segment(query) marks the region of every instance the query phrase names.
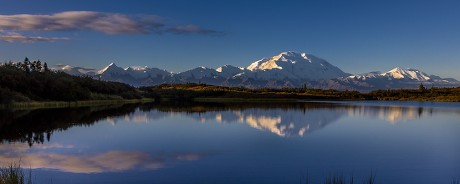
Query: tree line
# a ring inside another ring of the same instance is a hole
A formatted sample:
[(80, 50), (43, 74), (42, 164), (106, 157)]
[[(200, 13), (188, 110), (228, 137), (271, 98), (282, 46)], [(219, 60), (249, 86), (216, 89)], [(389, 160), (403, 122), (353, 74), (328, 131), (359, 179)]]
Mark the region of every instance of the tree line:
[(96, 80), (89, 76), (73, 76), (63, 72), (49, 69), (46, 62), (43, 63), (39, 60), (35, 61), (31, 61), (26, 57), (23, 62), (12, 63), (12, 62), (5, 63), (0, 65), (0, 103), (22, 102), (35, 101), (69, 101), (103, 99), (125, 99), (142, 98), (141, 94), (134, 87), (121, 83)]

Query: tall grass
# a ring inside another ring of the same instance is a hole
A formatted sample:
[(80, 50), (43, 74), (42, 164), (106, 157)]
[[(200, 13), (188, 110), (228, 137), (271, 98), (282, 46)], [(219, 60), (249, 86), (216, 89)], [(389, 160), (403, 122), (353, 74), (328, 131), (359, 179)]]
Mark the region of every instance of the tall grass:
[[(342, 175), (339, 176), (335, 175), (327, 178), (326, 179), (324, 182), (324, 184), (355, 184), (355, 179), (353, 175), (348, 179)], [(361, 183), (366, 184), (374, 184), (375, 182), (375, 175), (371, 174), (372, 175), (368, 177), (370, 178), (367, 178)]]
[(29, 170), (28, 176), (27, 180), (26, 178), (22, 168), (21, 167), (19, 163), (11, 163), (9, 166), (0, 168), (0, 184), (23, 184), (27, 183), (28, 184), (32, 184), (31, 177), (31, 170)]
[[(354, 176), (352, 175), (349, 177), (348, 178), (343, 175), (334, 174), (329, 176), (324, 179), (324, 183), (323, 181), (322, 184), (375, 184), (375, 174), (373, 173), (371, 173), (371, 175), (363, 180), (360, 180), (363, 182), (356, 182), (356, 180)], [(306, 180), (305, 184), (311, 184), (311, 182), (309, 180), (309, 178), (307, 174)]]
[(452, 182), (452, 184), (460, 184), (460, 179), (453, 179)]

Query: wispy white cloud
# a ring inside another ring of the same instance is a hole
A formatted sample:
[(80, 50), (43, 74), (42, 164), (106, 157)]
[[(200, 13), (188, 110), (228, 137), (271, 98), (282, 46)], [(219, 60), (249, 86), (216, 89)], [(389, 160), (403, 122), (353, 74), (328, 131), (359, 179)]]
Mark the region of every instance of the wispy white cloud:
[[(156, 33), (191, 34), (214, 35), (222, 34), (221, 32), (204, 28), (194, 25), (167, 25), (162, 17), (154, 15), (131, 15), (116, 13), (110, 13), (90, 11), (67, 11), (53, 14), (43, 14), (39, 15), (29, 14), (0, 15), (0, 34), (2, 31), (12, 31), (16, 32), (21, 31), (59, 31), (63, 32), (68, 31), (89, 31), (100, 32), (111, 35), (122, 34), (149, 34)], [(47, 37), (35, 36), (37, 37), (18, 35), (0, 35), (0, 39), (7, 42), (26, 42), (49, 41), (68, 40), (68, 38)]]
[(3, 41), (11, 43), (16, 42), (30, 43), (35, 42), (53, 42), (63, 40), (70, 40), (70, 38), (64, 37), (51, 37), (33, 36), (27, 36), (17, 33), (14, 34), (0, 35), (0, 40)]
[(198, 26), (194, 25), (188, 25), (184, 26), (176, 26), (172, 28), (169, 28), (168, 31), (173, 33), (180, 34), (189, 34), (194, 33), (198, 34), (213, 35), (217, 36), (220, 35), (224, 35), (224, 33), (222, 32), (209, 29), (202, 28)]
[(14, 15), (0, 15), (0, 29), (22, 31), (66, 31), (85, 30), (101, 32), (108, 34), (141, 34), (153, 32), (157, 29), (165, 25), (161, 22), (163, 18), (156, 16), (140, 16), (138, 17), (115, 13), (108, 13), (89, 11), (68, 11), (47, 15), (18, 14)]

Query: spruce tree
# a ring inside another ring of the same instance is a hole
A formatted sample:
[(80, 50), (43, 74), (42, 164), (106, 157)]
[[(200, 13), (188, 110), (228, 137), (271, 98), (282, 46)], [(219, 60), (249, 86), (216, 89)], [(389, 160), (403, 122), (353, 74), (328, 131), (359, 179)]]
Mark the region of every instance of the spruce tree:
[(420, 83), (419, 88), (420, 93), (421, 92), (425, 92), (426, 90), (426, 89), (423, 84), (424, 83)]
[(49, 70), (48, 66), (46, 62), (44, 62), (43, 66), (44, 72), (48, 72)]

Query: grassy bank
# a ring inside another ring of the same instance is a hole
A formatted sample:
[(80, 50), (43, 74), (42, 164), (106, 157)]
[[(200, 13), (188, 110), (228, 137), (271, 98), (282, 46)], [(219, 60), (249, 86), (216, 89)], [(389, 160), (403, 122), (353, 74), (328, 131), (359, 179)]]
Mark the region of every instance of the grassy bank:
[(31, 178), (31, 170), (29, 170), (27, 180), (25, 174), (19, 163), (11, 163), (9, 166), (0, 168), (0, 184), (26, 184), (24, 183), (30, 184), (32, 183)]
[(434, 88), (408, 89), (386, 90), (378, 90), (367, 93), (363, 93), (356, 91), (346, 91), (328, 90), (301, 88), (291, 88), (273, 89), (267, 88), (251, 89), (240, 87), (227, 87), (202, 84), (164, 84), (156, 86), (139, 88), (144, 94), (151, 98), (162, 99), (167, 99), (170, 101), (185, 101), (224, 102), (271, 102), (303, 100), (381, 100), (385, 101), (389, 100), (406, 101), (427, 101), (450, 102), (460, 102), (460, 87), (454, 88)]
[(207, 97), (209, 98), (204, 97), (202, 98), (194, 98), (193, 101), (200, 102), (214, 102), (231, 103), (236, 102), (234, 103), (248, 102), (261, 103), (284, 102), (282, 103), (289, 102), (296, 102), (297, 100), (298, 99), (282, 98), (233, 98), (213, 97)]
[(47, 101), (41, 102), (37, 101), (29, 102), (15, 102), (7, 104), (0, 104), (0, 109), (26, 109), (49, 108), (56, 108), (79, 107), (91, 106), (106, 105), (123, 104), (136, 103), (140, 103), (153, 102), (154, 100), (155, 99), (148, 98), (144, 98), (142, 99), (128, 99), (106, 100), (94, 100), (72, 101), (67, 101), (69, 102), (61, 101)]
[(159, 99), (168, 99), (178, 101), (190, 100), (203, 101), (212, 99), (212, 101), (238, 101), (242, 102), (253, 101), (271, 101), (278, 100), (282, 101), (309, 100), (363, 100), (365, 97), (358, 92), (354, 91), (319, 90), (317, 89), (295, 88), (271, 89), (266, 88), (256, 89), (251, 89), (240, 87), (229, 87), (217, 86), (202, 84), (164, 84), (156, 86), (139, 88), (149, 97)]
[[(32, 184), (32, 171), (30, 168), (28, 172), (24, 172), (24, 170), (19, 163), (11, 163), (5, 167), (0, 167), (0, 184)], [(353, 175), (347, 177), (342, 174), (333, 174), (324, 178), (322, 182), (317, 182), (320, 184), (373, 184), (377, 183), (376, 181), (376, 177), (375, 173), (371, 173), (369, 177), (366, 177), (362, 179), (355, 178)], [(315, 182), (310, 182), (310, 178), (307, 176), (304, 181), (300, 182), (308, 184), (312, 184)], [(458, 179), (452, 179), (451, 184), (459, 184), (460, 180)]]

